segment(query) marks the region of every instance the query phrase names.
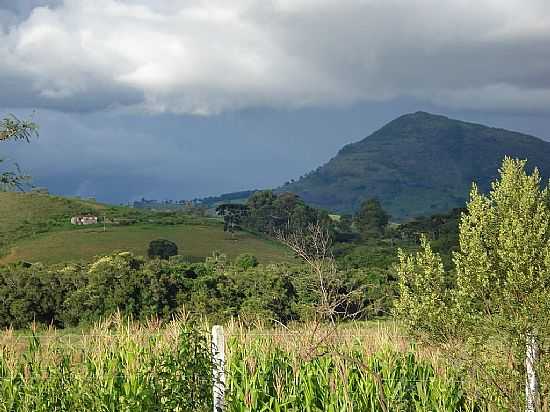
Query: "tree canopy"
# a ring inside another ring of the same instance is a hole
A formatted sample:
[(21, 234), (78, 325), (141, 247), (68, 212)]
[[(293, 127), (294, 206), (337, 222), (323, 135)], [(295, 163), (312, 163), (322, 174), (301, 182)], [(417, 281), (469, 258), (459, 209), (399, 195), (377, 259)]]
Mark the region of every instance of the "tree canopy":
[(327, 212), (308, 206), (298, 195), (291, 193), (283, 193), (277, 194), (268, 190), (255, 192), (248, 200), (247, 204), (249, 212), (244, 223), (252, 230), (272, 235), (281, 231), (294, 231), (306, 228), (309, 224), (318, 223), (329, 226), (330, 220)]
[(154, 258), (167, 259), (178, 254), (178, 249), (177, 245), (173, 242), (168, 240), (162, 239), (157, 239), (159, 240), (154, 240), (150, 242), (148, 249), (148, 254), (149, 258)]
[(246, 205), (235, 203), (226, 203), (220, 205), (216, 207), (216, 213), (224, 218), (224, 231), (234, 233), (235, 229), (239, 227), (243, 219), (248, 213), (248, 208)]
[(386, 226), (387, 226), (389, 220), (389, 216), (382, 207), (378, 199), (369, 199), (363, 202), (359, 210), (355, 216), (355, 222), (361, 234), (364, 238), (375, 237), (382, 235)]

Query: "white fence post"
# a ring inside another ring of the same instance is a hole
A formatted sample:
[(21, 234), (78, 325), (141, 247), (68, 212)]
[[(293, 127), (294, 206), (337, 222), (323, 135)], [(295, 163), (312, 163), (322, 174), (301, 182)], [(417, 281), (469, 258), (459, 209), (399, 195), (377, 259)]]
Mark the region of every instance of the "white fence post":
[(212, 348), (213, 370), (213, 412), (224, 412), (225, 381), (225, 352), (224, 354), (225, 347), (223, 326), (218, 325), (212, 327)]
[(539, 356), (539, 350), (536, 338), (533, 334), (528, 334), (526, 346), (526, 357), (525, 361), (526, 373), (525, 391), (526, 395), (526, 412), (535, 412), (537, 409), (537, 401), (539, 388), (538, 379), (536, 372), (536, 366)]

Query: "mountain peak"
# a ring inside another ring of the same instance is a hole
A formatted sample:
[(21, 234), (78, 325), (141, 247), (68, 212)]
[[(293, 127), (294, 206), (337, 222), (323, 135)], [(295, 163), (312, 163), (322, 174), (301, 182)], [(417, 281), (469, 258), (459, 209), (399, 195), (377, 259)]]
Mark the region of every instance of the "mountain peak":
[(416, 112), (405, 114), (397, 118), (388, 124), (390, 124), (395, 122), (399, 123), (405, 121), (409, 122), (412, 121), (416, 122), (435, 121), (444, 121), (459, 122), (461, 121), (451, 119), (443, 115), (435, 114), (423, 111), (416, 111)]

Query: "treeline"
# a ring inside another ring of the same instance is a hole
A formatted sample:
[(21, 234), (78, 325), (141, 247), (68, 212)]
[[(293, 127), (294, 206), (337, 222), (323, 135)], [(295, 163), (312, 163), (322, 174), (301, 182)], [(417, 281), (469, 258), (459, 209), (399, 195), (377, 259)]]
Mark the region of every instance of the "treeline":
[(466, 209), (454, 209), (448, 213), (418, 218), (402, 224), (390, 224), (391, 217), (383, 208), (380, 202), (376, 198), (366, 199), (355, 214), (331, 215), (326, 211), (309, 206), (297, 195), (289, 192), (279, 193), (268, 190), (254, 192), (248, 199), (246, 203), (224, 203), (217, 206), (216, 210), (218, 214), (224, 218), (225, 230), (230, 231), (242, 229), (273, 236), (281, 232), (301, 232), (311, 224), (321, 224), (330, 232), (335, 242), (362, 242), (371, 240), (390, 239), (398, 239), (419, 242), (421, 233), (427, 235), (430, 239), (438, 241), (442, 248), (449, 249), (455, 248), (457, 244), (458, 222), (461, 214)]
[(280, 232), (294, 232), (302, 230), (313, 223), (330, 227), (330, 219), (327, 212), (309, 206), (298, 196), (292, 193), (277, 194), (270, 190), (253, 192), (245, 204), (237, 203), (224, 203), (217, 206), (216, 212), (224, 218), (225, 230), (232, 231), (243, 228), (253, 232), (273, 236)]
[[(246, 319), (263, 319), (284, 322), (310, 319), (319, 299), (318, 292), (309, 287), (311, 274), (307, 267), (300, 264), (259, 264), (252, 255), (243, 255), (231, 262), (223, 255), (217, 254), (201, 263), (186, 263), (179, 255), (167, 260), (146, 260), (128, 253), (119, 253), (101, 258), (90, 264), (46, 265), (45, 264), (0, 266), (0, 327), (25, 328), (32, 322), (60, 327), (89, 324), (117, 311), (137, 319), (146, 319), (152, 316), (168, 319), (183, 308), (190, 313), (221, 321), (236, 316)], [(363, 318), (384, 313), (389, 309), (392, 292), (387, 279), (379, 273), (357, 268), (347, 267), (339, 273), (344, 281), (341, 289), (358, 290), (354, 305), (372, 309), (361, 313)], [(349, 311), (356, 311), (356, 307), (349, 306)]]
[(297, 195), (289, 192), (277, 193), (270, 190), (254, 192), (248, 199), (246, 203), (224, 203), (217, 206), (216, 210), (218, 214), (224, 218), (226, 230), (231, 231), (242, 228), (247, 230), (272, 236), (282, 232), (300, 232), (312, 224), (320, 224), (330, 231), (336, 240), (350, 241), (355, 240), (360, 236), (364, 238), (382, 236), (389, 221), (389, 216), (376, 199), (367, 199), (355, 215), (331, 216), (327, 211), (309, 206)]

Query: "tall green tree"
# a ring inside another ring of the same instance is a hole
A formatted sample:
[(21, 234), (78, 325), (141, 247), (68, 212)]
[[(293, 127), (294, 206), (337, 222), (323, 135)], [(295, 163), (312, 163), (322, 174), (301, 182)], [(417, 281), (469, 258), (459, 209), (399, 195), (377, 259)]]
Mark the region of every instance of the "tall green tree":
[(364, 238), (375, 237), (382, 235), (389, 221), (389, 216), (382, 207), (378, 199), (369, 199), (363, 202), (359, 210), (355, 216), (355, 222), (361, 234)]
[(251, 229), (259, 232), (270, 233), (274, 232), (275, 218), (277, 214), (276, 208), (274, 204), (277, 198), (277, 196), (270, 190), (266, 190), (264, 191), (259, 191), (252, 194), (247, 201), (247, 205), (249, 209), (249, 214), (246, 220), (246, 225)]
[(246, 205), (235, 203), (228, 203), (219, 205), (216, 209), (216, 213), (224, 218), (224, 231), (227, 231), (233, 234), (235, 230), (241, 223), (243, 219), (248, 213), (248, 208)]
[(509, 392), (506, 395), (510, 402), (507, 407), (518, 410), (520, 401), (523, 397), (527, 412), (536, 410), (537, 396), (537, 370), (539, 346), (548, 344), (550, 319), (550, 193), (547, 184), (542, 185), (538, 169), (529, 175), (525, 169), (526, 161), (506, 158), (500, 170), (500, 179), (493, 183), (490, 193), (482, 195), (474, 183), (466, 212), (462, 216), (459, 229), (460, 248), (453, 256), (456, 279), (448, 288), (450, 275), (444, 272), (440, 257), (432, 251), (425, 238), (417, 255), (409, 256), (400, 251), (398, 272), (399, 276), (400, 298), (396, 304), (397, 312), (413, 332), (420, 332), (435, 341), (447, 344), (456, 340), (472, 348), (473, 358), (478, 364), (486, 359), (483, 354), (499, 346), (500, 357), (509, 359), (502, 370), (492, 364), (492, 371), (500, 374), (491, 381), (498, 382), (510, 369), (509, 382), (500, 382), (500, 392), (521, 386), (521, 376), (527, 378), (525, 393)]
[[(21, 120), (11, 114), (0, 121), (0, 142), (23, 140), (29, 142), (31, 138), (37, 134), (38, 126), (31, 121)], [(14, 170), (8, 170), (0, 171), (0, 190), (9, 190), (15, 188), (21, 188), (23, 183), (28, 177), (22, 175), (17, 164), (15, 164)], [(0, 165), (5, 162), (5, 159), (0, 158)]]

